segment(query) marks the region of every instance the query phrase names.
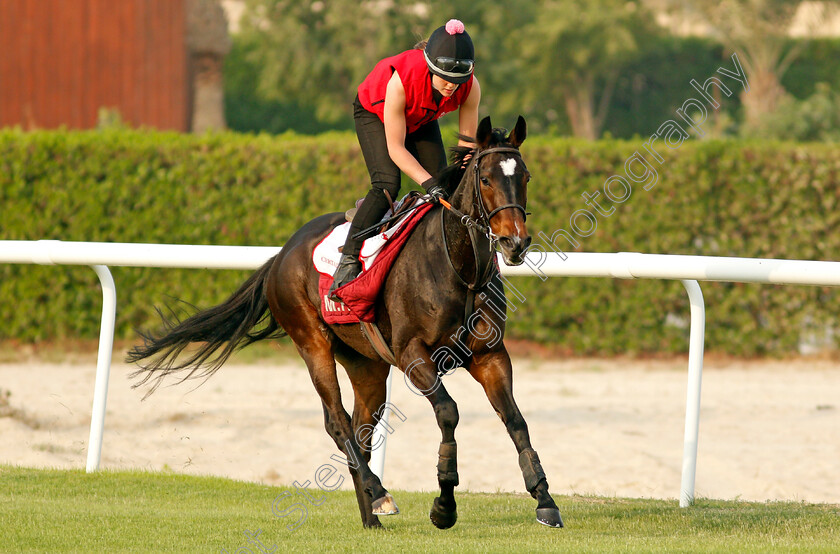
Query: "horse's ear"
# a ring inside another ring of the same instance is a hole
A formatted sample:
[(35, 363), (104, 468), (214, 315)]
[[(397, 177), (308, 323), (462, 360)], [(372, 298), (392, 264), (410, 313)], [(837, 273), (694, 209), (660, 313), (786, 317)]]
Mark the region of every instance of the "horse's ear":
[(519, 115), (516, 125), (514, 129), (507, 138), (507, 142), (518, 149), (525, 140), (527, 133), (526, 122), (522, 115)]
[(490, 117), (488, 116), (483, 118), (478, 125), (476, 135), (476, 142), (479, 148), (486, 148), (489, 144), (492, 137), (492, 126)]

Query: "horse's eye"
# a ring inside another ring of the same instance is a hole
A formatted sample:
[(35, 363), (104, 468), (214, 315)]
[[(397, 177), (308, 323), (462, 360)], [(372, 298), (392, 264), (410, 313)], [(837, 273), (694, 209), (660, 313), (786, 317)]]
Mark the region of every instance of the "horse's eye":
[(489, 186), (489, 179), (486, 177), (481, 177), (480, 180), (483, 185), (488, 186)]

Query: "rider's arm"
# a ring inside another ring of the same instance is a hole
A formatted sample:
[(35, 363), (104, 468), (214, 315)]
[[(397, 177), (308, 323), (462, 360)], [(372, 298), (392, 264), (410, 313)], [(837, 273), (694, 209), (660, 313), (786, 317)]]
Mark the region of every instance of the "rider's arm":
[[(480, 101), (481, 93), (480, 87), (477, 79), (473, 76), (473, 83), (469, 94), (459, 110), (459, 134), (475, 138), (478, 122), (478, 110)], [(459, 146), (473, 147), (474, 145), (459, 139)]]
[(405, 148), (406, 128), (405, 108), (406, 98), (404, 88), (398, 74), (395, 70), (387, 86), (384, 107), (384, 126), (389, 156), (400, 169), (413, 180), (420, 185), (432, 177), (422, 166), (414, 156)]

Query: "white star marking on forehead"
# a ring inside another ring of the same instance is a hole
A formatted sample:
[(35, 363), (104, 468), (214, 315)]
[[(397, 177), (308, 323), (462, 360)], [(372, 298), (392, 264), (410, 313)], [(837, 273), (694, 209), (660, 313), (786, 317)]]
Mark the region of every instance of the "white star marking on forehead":
[(504, 175), (506, 176), (510, 176), (514, 175), (517, 162), (515, 158), (510, 158), (499, 162)]

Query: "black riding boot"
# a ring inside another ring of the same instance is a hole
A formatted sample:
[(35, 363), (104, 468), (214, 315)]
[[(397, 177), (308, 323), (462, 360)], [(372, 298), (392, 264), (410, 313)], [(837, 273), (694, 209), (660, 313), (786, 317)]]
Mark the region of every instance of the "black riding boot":
[(362, 264), (357, 255), (343, 253), (341, 257), (337, 268), (334, 275), (334, 280), (329, 292), (331, 298), (336, 301), (340, 301), (340, 299), (334, 296), (334, 291), (348, 283), (357, 277), (360, 273), (362, 269)]
[(355, 279), (361, 271), (362, 265), (359, 256), (364, 239), (353, 239), (355, 234), (376, 224), (387, 211), (390, 205), (381, 189), (371, 188), (353, 219), (342, 253), (338, 266), (334, 275), (334, 281), (329, 292), (330, 298), (336, 301), (341, 300), (333, 295), (335, 290)]

